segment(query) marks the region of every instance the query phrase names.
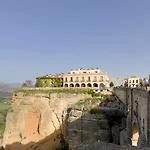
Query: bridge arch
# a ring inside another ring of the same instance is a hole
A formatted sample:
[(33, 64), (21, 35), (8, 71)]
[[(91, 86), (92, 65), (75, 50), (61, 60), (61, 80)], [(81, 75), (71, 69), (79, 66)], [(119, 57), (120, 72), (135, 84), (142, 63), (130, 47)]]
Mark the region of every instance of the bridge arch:
[(139, 135), (139, 129), (137, 124), (135, 123), (134, 122), (132, 129), (132, 146), (137, 146), (138, 145)]

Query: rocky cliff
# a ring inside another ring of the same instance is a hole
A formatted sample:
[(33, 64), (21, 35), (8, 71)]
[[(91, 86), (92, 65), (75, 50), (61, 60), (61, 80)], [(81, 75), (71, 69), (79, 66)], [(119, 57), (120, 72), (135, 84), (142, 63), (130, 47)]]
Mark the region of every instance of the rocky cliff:
[(13, 103), (12, 106), (12, 110), (8, 114), (6, 120), (6, 127), (4, 135), (3, 144), (8, 150), (18, 149), (25, 150), (54, 150), (61, 147), (63, 143), (64, 138), (66, 137), (65, 133), (65, 117), (67, 113), (67, 109), (77, 102), (82, 99), (91, 98), (91, 95), (84, 91), (81, 92), (73, 91), (71, 93), (62, 91), (44, 92), (39, 92), (41, 91), (36, 92), (32, 90), (30, 92), (25, 90), (23, 91), (18, 91), (14, 93), (12, 99)]
[(93, 143), (101, 141), (109, 143), (119, 144), (120, 140), (120, 133), (125, 127), (126, 117), (124, 113), (124, 105), (114, 96), (108, 96), (94, 97), (94, 92), (87, 90), (69, 90), (59, 89), (55, 90), (31, 89), (26, 89), (22, 90), (19, 90), (13, 94), (12, 102), (13, 102), (11, 111), (7, 115), (6, 127), (4, 135), (3, 144), (6, 150), (67, 150), (68, 144), (70, 149), (75, 150), (79, 149), (79, 147), (84, 145), (84, 143)]
[(82, 100), (77, 103), (71, 108), (70, 109), (67, 119), (67, 127), (68, 135), (69, 147), (73, 150), (77, 150), (81, 144), (82, 146), (83, 144), (84, 143), (94, 143), (100, 141), (102, 141), (108, 143), (120, 144), (120, 131), (121, 131), (125, 128), (126, 116), (124, 112), (124, 107), (123, 103), (122, 103), (113, 96), (111, 96), (107, 98), (103, 97), (104, 98), (90, 98), (83, 100)]

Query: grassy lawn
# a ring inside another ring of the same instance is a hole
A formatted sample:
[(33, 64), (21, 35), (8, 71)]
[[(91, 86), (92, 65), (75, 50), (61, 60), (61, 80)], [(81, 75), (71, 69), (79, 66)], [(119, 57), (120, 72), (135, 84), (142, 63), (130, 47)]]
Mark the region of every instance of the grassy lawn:
[(11, 101), (10, 100), (0, 99), (0, 138), (4, 137), (3, 136), (3, 132), (4, 134), (6, 120), (7, 112), (10, 110), (11, 106)]

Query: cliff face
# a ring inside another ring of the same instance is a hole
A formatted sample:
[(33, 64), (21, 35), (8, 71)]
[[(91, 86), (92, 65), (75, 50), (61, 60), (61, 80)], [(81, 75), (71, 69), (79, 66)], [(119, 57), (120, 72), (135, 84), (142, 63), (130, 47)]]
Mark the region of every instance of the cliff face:
[(120, 131), (122, 131), (125, 127), (125, 123), (126, 121), (124, 111), (124, 105), (117, 99), (113, 96), (110, 96), (110, 97), (106, 99), (98, 98), (92, 98), (80, 101), (77, 103), (71, 108), (67, 118), (67, 124), (68, 128), (67, 129), (68, 135), (69, 147), (73, 150), (78, 150), (78, 149), (81, 145), (85, 145), (89, 143), (93, 143), (101, 141), (108, 143), (120, 144)]
[(63, 126), (65, 118), (67, 111), (67, 109), (77, 102), (82, 99), (90, 98), (91, 96), (92, 95), (84, 94), (69, 94), (65, 93), (37, 94), (27, 94), (20, 92), (13, 95), (13, 100), (12, 109), (8, 114), (6, 120), (6, 127), (4, 135), (3, 144), (6, 148), (7, 149), (12, 149), (12, 150), (17, 148), (22, 150), (25, 149), (32, 150), (34, 149), (39, 150), (37, 149), (44, 150), (54, 150), (59, 147), (62, 142), (61, 135), (64, 134), (65, 136), (65, 127)]

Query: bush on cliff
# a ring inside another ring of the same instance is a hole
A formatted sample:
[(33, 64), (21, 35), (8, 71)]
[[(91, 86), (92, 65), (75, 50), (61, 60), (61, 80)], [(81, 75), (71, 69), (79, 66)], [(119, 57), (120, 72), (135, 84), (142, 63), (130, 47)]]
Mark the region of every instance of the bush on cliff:
[(15, 93), (17, 93), (21, 92), (27, 94), (47, 94), (56, 93), (60, 93), (75, 94), (88, 94), (92, 96), (93, 97), (99, 96), (100, 95), (96, 93), (91, 89), (75, 89), (71, 88), (65, 89), (64, 88), (60, 89), (43, 89), (45, 88), (41, 89), (35, 89), (37, 88), (29, 89), (25, 89), (21, 88), (23, 89), (18, 89), (15, 91), (13, 92)]

